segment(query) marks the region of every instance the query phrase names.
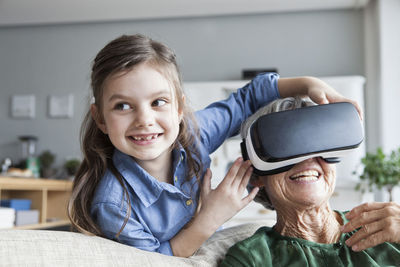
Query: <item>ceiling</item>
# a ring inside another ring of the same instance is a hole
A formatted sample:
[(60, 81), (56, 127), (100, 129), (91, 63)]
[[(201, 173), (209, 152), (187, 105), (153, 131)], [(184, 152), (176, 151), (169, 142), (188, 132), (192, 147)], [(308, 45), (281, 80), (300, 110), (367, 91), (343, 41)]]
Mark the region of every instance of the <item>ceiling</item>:
[(250, 14), (276, 12), (283, 12), (348, 8), (359, 8), (365, 6), (368, 2), (368, 0), (279, 0), (165, 0), (70, 0), (0, 0), (0, 26), (8, 26), (67, 23), (96, 22), (129, 20), (205, 16), (225, 15), (234, 14)]

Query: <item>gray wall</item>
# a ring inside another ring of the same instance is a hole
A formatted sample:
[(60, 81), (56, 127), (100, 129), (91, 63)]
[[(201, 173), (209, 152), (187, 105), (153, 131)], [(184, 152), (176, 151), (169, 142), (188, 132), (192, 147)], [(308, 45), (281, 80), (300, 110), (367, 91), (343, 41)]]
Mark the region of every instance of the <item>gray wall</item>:
[[(61, 164), (66, 158), (79, 156), (80, 152), (78, 136), (80, 124), (87, 105), (91, 61), (99, 50), (110, 40), (122, 34), (143, 33), (163, 42), (173, 48), (178, 56), (185, 81), (202, 81), (240, 79), (241, 70), (245, 68), (261, 68), (274, 67), (278, 68), (282, 76), (308, 75), (321, 76), (350, 75), (364, 75), (363, 15), (362, 10), (337, 10), (333, 11), (307, 12), (195, 18), (189, 18), (108, 23), (61, 25), (16, 27), (0, 27), (0, 160), (7, 156), (15, 160), (19, 159), (20, 149), (17, 136), (28, 134), (39, 136), (38, 153), (48, 148), (57, 154), (57, 165)], [(73, 92), (75, 109), (73, 119), (55, 119), (47, 117), (47, 99), (49, 95), (61, 95)], [(36, 94), (36, 117), (32, 119), (10, 119), (10, 99), (13, 94)]]

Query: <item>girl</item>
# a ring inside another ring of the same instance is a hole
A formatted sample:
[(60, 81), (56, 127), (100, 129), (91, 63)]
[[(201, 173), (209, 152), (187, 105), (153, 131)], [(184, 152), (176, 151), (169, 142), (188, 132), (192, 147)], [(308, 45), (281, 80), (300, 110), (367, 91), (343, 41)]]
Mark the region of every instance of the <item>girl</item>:
[(214, 103), (194, 116), (186, 104), (179, 72), (174, 53), (164, 45), (141, 35), (120, 36), (108, 44), (99, 52), (93, 63), (91, 79), (94, 100), (81, 127), (81, 142), (84, 158), (75, 179), (68, 211), (73, 226), (82, 232), (106, 237), (145, 250), (185, 257), (192, 255), (221, 225), (252, 201), (257, 192), (257, 187), (247, 197), (241, 198), (252, 172), (251, 164), (238, 158), (215, 191), (210, 188), (211, 179), (209, 154), (216, 150), (225, 139), (238, 133), (241, 122), (262, 106), (280, 96), (308, 95), (314, 102), (321, 103), (340, 101), (349, 101), (318, 79), (309, 77), (280, 79), (277, 74), (269, 73), (257, 76), (253, 81), (233, 94), (226, 100)]

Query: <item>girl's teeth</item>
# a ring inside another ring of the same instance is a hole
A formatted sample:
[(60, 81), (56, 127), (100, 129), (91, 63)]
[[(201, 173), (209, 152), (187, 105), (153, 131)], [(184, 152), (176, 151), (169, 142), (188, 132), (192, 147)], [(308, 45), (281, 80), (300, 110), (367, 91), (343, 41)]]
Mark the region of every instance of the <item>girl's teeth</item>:
[(154, 135), (151, 135), (143, 137), (139, 137), (133, 136), (133, 139), (137, 141), (142, 141), (146, 140), (147, 142), (147, 140), (156, 139), (158, 135), (158, 134)]

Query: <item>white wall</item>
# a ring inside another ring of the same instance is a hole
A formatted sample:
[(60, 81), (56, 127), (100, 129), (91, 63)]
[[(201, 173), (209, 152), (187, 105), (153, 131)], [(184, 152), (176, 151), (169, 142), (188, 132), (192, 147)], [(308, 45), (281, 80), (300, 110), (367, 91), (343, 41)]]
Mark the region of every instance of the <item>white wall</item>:
[(223, 15), (263, 14), (275, 12), (307, 11), (354, 8), (364, 7), (369, 0), (331, 0), (327, 1), (313, 0), (236, 0), (220, 0), (216, 1), (204, 0), (200, 1), (172, 0), (165, 1), (155, 0), (138, 1), (132, 0), (115, 0), (111, 1), (107, 0), (86, 1), (76, 0), (62, 1), (46, 0), (2, 0), (0, 3), (0, 26), (5, 25), (25, 25), (73, 23), (92, 22), (102, 22), (121, 21), (145, 19), (154, 19), (199, 17)]
[(370, 136), (368, 147), (370, 151), (375, 151), (379, 145), (387, 152), (400, 147), (400, 105), (398, 104), (400, 97), (400, 36), (399, 32), (400, 24), (400, 1), (396, 0), (374, 0), (367, 6), (365, 14), (365, 44), (366, 72), (367, 84), (366, 95), (367, 115), (369, 119), (367, 127)]
[(379, 7), (380, 31), (380, 44), (381, 89), (381, 97), (382, 141), (382, 145), (385, 150), (389, 151), (400, 147), (400, 107), (399, 103), (400, 97), (400, 15), (400, 0), (379, 0)]
[[(382, 146), (387, 153), (400, 147), (400, 107), (399, 103), (400, 97), (400, 15), (400, 1), (396, 0), (379, 0), (380, 38), (381, 43), (380, 48), (381, 61), (380, 65), (381, 69), (381, 114)], [(393, 190), (393, 200), (400, 204), (400, 188), (398, 187)], [(380, 201), (388, 200), (388, 196), (382, 193)]]
[[(366, 8), (364, 17), (365, 23), (365, 44), (366, 76), (367, 80), (366, 93), (366, 101), (368, 121), (367, 128), (369, 135), (367, 146), (369, 151), (375, 152), (377, 147), (382, 147), (385, 153), (390, 153), (391, 151), (400, 147), (400, 107), (399, 103), (400, 95), (400, 22), (400, 1), (396, 0), (372, 0)], [(376, 191), (375, 196), (377, 201), (387, 201), (389, 196), (385, 191)], [(400, 188), (398, 187), (393, 190), (393, 200), (400, 203)]]

